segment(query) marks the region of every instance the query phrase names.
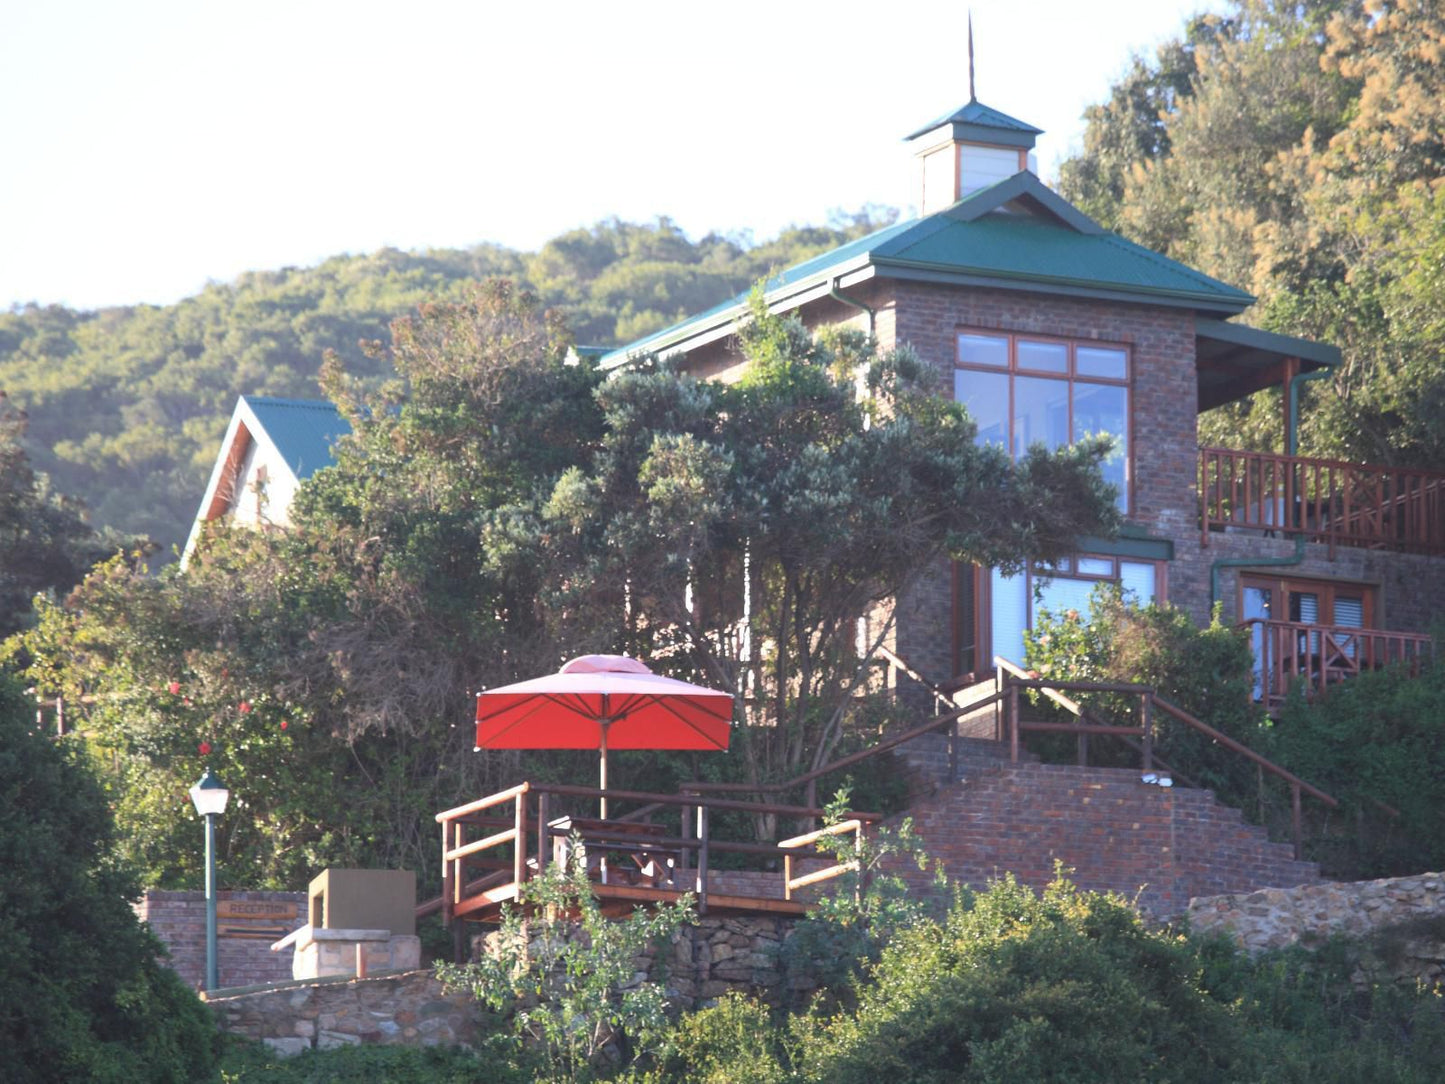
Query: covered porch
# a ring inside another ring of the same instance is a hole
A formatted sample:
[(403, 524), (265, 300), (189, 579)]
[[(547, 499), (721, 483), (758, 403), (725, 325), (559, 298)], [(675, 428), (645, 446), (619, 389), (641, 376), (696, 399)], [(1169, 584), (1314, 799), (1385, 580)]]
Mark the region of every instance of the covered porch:
[(1241, 450), (1218, 447), (1201, 447), (1198, 468), (1201, 543), (1208, 546), (1211, 533), (1246, 530), (1295, 536), (1330, 547), (1353, 546), (1429, 554), (1445, 554), (1445, 472), (1298, 456), (1299, 399), (1303, 383), (1325, 377), (1342, 362), (1340, 351), (1333, 346), (1217, 320), (1196, 320), (1196, 363), (1200, 412), (1240, 400), (1260, 390), (1281, 389), (1283, 448), (1278, 451)]

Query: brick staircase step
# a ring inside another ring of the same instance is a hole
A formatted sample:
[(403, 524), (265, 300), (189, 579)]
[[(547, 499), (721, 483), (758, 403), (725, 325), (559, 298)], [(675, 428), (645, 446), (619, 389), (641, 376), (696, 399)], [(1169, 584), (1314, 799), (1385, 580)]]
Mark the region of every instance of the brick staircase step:
[[(960, 743), (960, 781), (947, 781), (947, 740), (932, 734), (919, 750), (901, 749), (902, 759), (916, 775), (943, 764), (931, 790), (917, 794), (908, 810), (928, 852), (942, 861), (952, 877), (978, 886), (1008, 870), (1037, 888), (1052, 880), (1055, 860), (1072, 869), (1071, 879), (1085, 889), (1116, 891), (1160, 919), (1182, 914), (1191, 897), (1315, 883), (1320, 879), (1316, 864), (1296, 861), (1289, 845), (1269, 840), (1263, 828), (1244, 822), (1240, 810), (1216, 802), (1211, 791), (1143, 784), (1139, 771), (1008, 761), (1005, 744), (971, 739)], [(924, 888), (925, 879), (901, 867), (898, 871)]]

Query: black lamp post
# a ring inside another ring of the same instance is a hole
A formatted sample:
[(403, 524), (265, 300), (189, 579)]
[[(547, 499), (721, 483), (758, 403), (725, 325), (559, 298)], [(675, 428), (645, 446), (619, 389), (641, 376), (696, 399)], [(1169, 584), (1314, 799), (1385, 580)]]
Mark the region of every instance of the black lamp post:
[(214, 830), (216, 817), (224, 812), (229, 798), (229, 792), (210, 770), (206, 769), (201, 779), (189, 790), (196, 812), (205, 818), (205, 827), (207, 928), (205, 989), (209, 992), (218, 988), (217, 945), (217, 919)]

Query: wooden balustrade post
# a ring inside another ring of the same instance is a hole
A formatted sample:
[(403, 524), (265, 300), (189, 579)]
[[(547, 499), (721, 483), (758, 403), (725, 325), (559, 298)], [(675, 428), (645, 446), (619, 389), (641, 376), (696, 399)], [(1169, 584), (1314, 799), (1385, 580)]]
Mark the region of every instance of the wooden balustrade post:
[(865, 879), (870, 875), (864, 868), (864, 837), (865, 839), (864, 825), (860, 820), (855, 828), (855, 845), (854, 860), (858, 868), (858, 875), (855, 882), (855, 903), (861, 907)]
[(442, 920), (444, 926), (450, 926), (454, 904), (453, 863), (447, 859), (446, 855), (449, 850), (449, 840), (451, 836), (451, 822), (443, 821), (441, 825), (442, 865), (443, 878), (442, 895)]
[(1009, 728), (1010, 754), (1011, 762), (1019, 761), (1020, 750), (1019, 687), (1010, 680), (1008, 698), (1008, 707), (1007, 711)]
[[(460, 903), (465, 890), (465, 857), (454, 859), (453, 882), (456, 903)], [(465, 824), (460, 821), (453, 821), (453, 848), (458, 849), (466, 843), (466, 831)]]
[(708, 908), (709, 831), (709, 820), (707, 806), (700, 803), (698, 807), (699, 817), (699, 856), (697, 886), (699, 915), (706, 915)]
[[(693, 839), (692, 829), (693, 818), (687, 805), (679, 806), (680, 826), (680, 838), (686, 841)], [(691, 848), (685, 845), (680, 849), (679, 862), (679, 870), (687, 870), (691, 863)]]
[[(1001, 699), (995, 699), (993, 706), (995, 721), (995, 741), (1001, 742), (1005, 739), (1004, 724), (1005, 705)], [(996, 672), (995, 695), (1002, 693), (1005, 687), (1006, 673), (1002, 666), (997, 666)]]
[(514, 818), (515, 837), (514, 843), (513, 878), (519, 890), (525, 879), (527, 870), (526, 863), (526, 804), (527, 796), (525, 792), (515, 797)]
[(1141, 694), (1141, 723), (1143, 732), (1142, 741), (1142, 771), (1147, 773), (1153, 771), (1153, 732), (1152, 699), (1151, 694)]
[(1294, 855), (1297, 861), (1302, 858), (1302, 831), (1301, 788), (1298, 782), (1291, 783), (1292, 817), (1294, 844)]
[(544, 791), (537, 795), (537, 872), (539, 876), (545, 872), (550, 858), (551, 848), (549, 806), (549, 797)]
[(785, 853), (784, 858), (783, 870), (784, 882), (784, 900), (792, 900), (792, 888), (791, 883), (793, 879), (793, 856), (790, 851)]

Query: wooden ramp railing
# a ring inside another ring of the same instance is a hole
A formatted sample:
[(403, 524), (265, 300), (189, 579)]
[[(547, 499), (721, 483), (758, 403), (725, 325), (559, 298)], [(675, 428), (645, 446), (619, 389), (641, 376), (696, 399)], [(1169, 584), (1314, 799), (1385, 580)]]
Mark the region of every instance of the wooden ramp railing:
[(1335, 546), (1382, 548), (1429, 554), (1445, 554), (1445, 472), (1203, 447), (1199, 454), (1201, 543), (1208, 546), (1210, 531), (1244, 528), (1304, 535), (1308, 540)]
[[(1338, 800), (1241, 743), (1159, 696), (1152, 687), (1148, 685), (1045, 681), (1005, 659), (995, 657), (1001, 691), (1007, 688), (1008, 708), (1003, 715), (1012, 756), (1017, 760), (1021, 732), (1044, 731), (1071, 733), (1079, 735), (1081, 764), (1086, 754), (1086, 744), (1089, 734), (1099, 734), (1140, 738), (1141, 772), (1148, 773), (1156, 767), (1153, 751), (1155, 710), (1162, 711), (1221, 746), (1251, 761), (1263, 772), (1279, 778), (1291, 788), (1292, 832), (1296, 859), (1302, 856), (1302, 795), (1307, 794), (1333, 809), (1339, 806)], [(1064, 694), (1070, 691), (1120, 693), (1138, 697), (1140, 722), (1136, 727), (1094, 723), (1084, 707)], [(1076, 723), (1047, 723), (1022, 720), (1019, 709), (1019, 693), (1033, 688), (1076, 717)]]

